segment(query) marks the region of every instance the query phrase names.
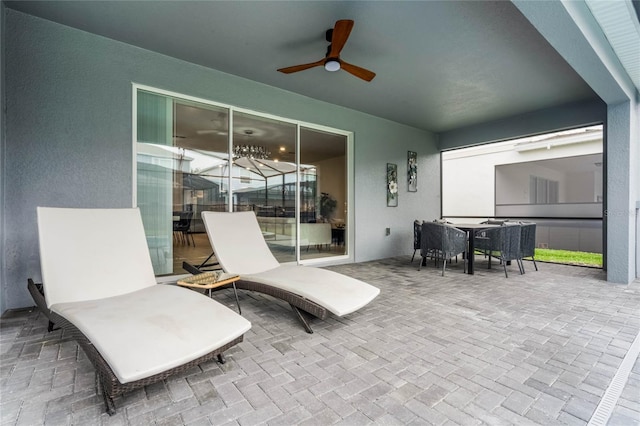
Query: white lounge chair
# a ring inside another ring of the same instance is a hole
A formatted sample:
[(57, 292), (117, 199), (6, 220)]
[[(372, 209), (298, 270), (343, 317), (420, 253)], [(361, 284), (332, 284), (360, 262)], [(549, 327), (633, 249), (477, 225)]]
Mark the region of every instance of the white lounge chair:
[(313, 332), (299, 310), (303, 310), (324, 320), (330, 312), (337, 316), (347, 315), (365, 306), (379, 294), (379, 289), (364, 282), (330, 270), (296, 265), (281, 265), (272, 254), (265, 241), (254, 212), (211, 212), (207, 211), (202, 213), (202, 218), (217, 260), (222, 268), (226, 272), (240, 275), (240, 280), (235, 284), (237, 288), (265, 293), (288, 302), (303, 324), (307, 332)]
[(160, 285), (156, 283), (139, 209), (71, 209), (39, 207), (37, 211), (39, 236), (43, 293), (39, 292), (32, 280), (29, 280), (29, 289), (38, 305), (53, 322), (76, 339), (95, 367), (102, 386), (107, 412), (111, 414), (115, 413), (114, 396), (155, 382), (215, 357), (223, 363), (222, 352), (243, 340), (243, 334), (249, 330), (251, 325), (247, 320), (214, 300), (190, 290), (171, 285)]

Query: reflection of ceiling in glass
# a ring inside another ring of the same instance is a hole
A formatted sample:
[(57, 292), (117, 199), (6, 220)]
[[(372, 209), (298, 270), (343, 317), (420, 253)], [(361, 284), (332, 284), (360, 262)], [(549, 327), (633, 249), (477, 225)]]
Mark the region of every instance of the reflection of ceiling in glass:
[[(181, 100), (175, 103), (175, 116), (174, 144), (179, 147), (194, 150), (228, 152), (228, 114), (226, 109), (218, 107), (185, 102)], [(287, 162), (295, 162), (295, 136), (296, 128), (294, 124), (245, 113), (235, 113), (233, 117), (233, 125), (234, 145), (254, 145), (261, 146), (272, 153), (269, 159)], [(301, 132), (301, 162), (308, 163), (314, 163), (336, 157), (344, 157), (346, 153), (346, 136), (302, 127)]]

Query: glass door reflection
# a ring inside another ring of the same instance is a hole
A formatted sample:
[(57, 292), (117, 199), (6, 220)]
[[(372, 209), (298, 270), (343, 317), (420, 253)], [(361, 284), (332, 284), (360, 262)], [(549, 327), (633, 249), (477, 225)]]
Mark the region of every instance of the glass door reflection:
[(347, 212), (347, 137), (343, 135), (302, 127), (300, 132), (300, 259), (303, 260), (347, 254), (346, 224)]
[(233, 116), (233, 158), (232, 177), (233, 211), (254, 211), (263, 235), (271, 251), (279, 262), (296, 262), (296, 175), (297, 170), (295, 150), (296, 134), (296, 125), (276, 120), (245, 113), (235, 112)]

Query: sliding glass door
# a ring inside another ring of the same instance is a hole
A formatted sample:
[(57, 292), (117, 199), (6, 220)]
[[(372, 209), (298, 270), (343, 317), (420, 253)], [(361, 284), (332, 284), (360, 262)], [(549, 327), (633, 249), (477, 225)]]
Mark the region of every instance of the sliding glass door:
[(301, 259), (312, 259), (346, 254), (347, 208), (347, 136), (301, 126), (300, 133), (300, 196), (299, 216)]
[(274, 256), (281, 262), (306, 262), (314, 259), (348, 255), (347, 233), (348, 219), (347, 150), (349, 134), (268, 116), (148, 88), (136, 87), (134, 93), (136, 112), (134, 119), (136, 163), (135, 201), (141, 212), (156, 275), (184, 274), (183, 261), (197, 266), (215, 261), (201, 218), (202, 211), (254, 211), (263, 236)]

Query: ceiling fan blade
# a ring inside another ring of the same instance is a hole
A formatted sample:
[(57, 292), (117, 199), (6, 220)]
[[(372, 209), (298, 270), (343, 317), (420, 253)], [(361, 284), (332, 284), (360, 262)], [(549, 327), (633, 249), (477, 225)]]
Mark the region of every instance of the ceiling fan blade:
[(287, 74), (293, 73), (301, 71), (315, 67), (324, 65), (325, 59), (323, 59), (316, 62), (288, 67), (283, 68), (276, 70), (278, 71)]
[(344, 46), (349, 36), (354, 24), (354, 20), (340, 20), (335, 23), (331, 43), (331, 49), (327, 57), (334, 58), (339, 57), (340, 53)]
[(341, 68), (346, 71), (353, 75), (369, 82), (377, 75), (375, 73), (366, 69), (353, 65), (341, 60)]

